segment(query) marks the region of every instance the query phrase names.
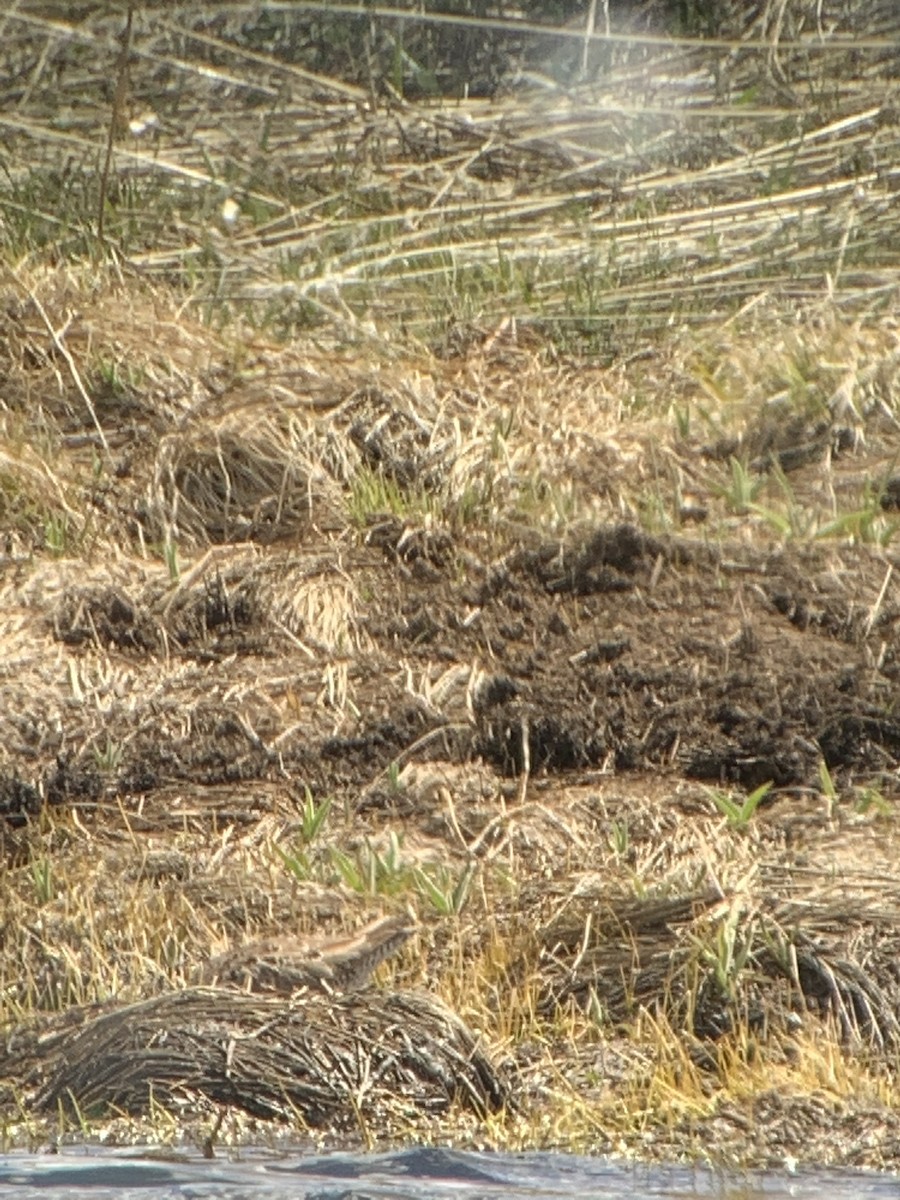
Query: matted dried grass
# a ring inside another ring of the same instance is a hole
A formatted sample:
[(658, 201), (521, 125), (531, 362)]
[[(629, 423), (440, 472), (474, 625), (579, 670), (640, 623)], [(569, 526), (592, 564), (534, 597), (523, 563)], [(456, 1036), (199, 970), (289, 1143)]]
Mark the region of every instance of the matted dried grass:
[[(900, 973), (898, 969), (900, 894), (891, 877), (891, 839), (875, 848), (868, 823), (849, 814), (833, 825), (823, 804), (788, 794), (771, 809), (760, 810), (746, 831), (729, 830), (707, 795), (668, 788), (664, 781), (622, 782), (607, 785), (608, 801), (583, 794), (567, 811), (573, 839), (586, 836), (585, 823), (600, 807), (607, 836), (588, 841), (596, 862), (593, 869), (574, 868), (547, 885), (527, 884), (523, 902), (541, 910), (535, 933), (539, 957), (537, 1006), (548, 1015), (573, 1002), (604, 1028), (629, 1026), (646, 1013), (690, 1038), (758, 1037), (770, 1044), (824, 1021), (851, 1050), (877, 1053), (887, 1070), (900, 1042)], [(796, 856), (791, 847), (801, 827), (805, 853)], [(650, 797), (670, 791), (669, 804), (655, 805)], [(628, 829), (627, 849), (615, 839)]]
[(371, 989), (340, 996), (298, 995), (289, 1003), (279, 997), (253, 996), (226, 989), (197, 988), (173, 993), (109, 1011), (70, 1013), (53, 1028), (19, 1031), (7, 1037), (0, 1070), (8, 1085), (26, 1086), (38, 1108), (83, 1115), (116, 1112), (145, 1115), (155, 1102), (178, 1108), (204, 1097), (214, 1103), (239, 1108), (254, 1116), (336, 1129), (362, 1128), (387, 1114), (440, 1113), (456, 1103), (483, 1115), (501, 1108), (510, 1098), (508, 1085), (460, 1019), (434, 998), (412, 993), (386, 993)]
[[(121, 254), (142, 275), (182, 279), (204, 303), (251, 306), (286, 325), (326, 323), (341, 336), (368, 337), (398, 325), (429, 335), (502, 310), (577, 339), (587, 327), (610, 350), (635, 344), (648, 329), (663, 330), (677, 311), (689, 323), (723, 316), (767, 288), (801, 301), (829, 290), (840, 302), (885, 300), (896, 282), (898, 135), (896, 96), (897, 16), (890, 3), (790, 2), (730, 5), (718, 36), (674, 37), (652, 5), (612, 15), (609, 28), (581, 27), (416, 10), (363, 16), (336, 7), (322, 14), (267, 14), (234, 5), (218, 14), (146, 4), (135, 7), (128, 84), (112, 115), (105, 88), (117, 72), (121, 23), (101, 12), (86, 20), (50, 22), (24, 2), (6, 18), (4, 42), (14, 77), (27, 80), (3, 121), (13, 152), (4, 203), (11, 223), (80, 248), (97, 212), (95, 169), (115, 125), (107, 227), (118, 227), (117, 207), (129, 214)], [(507, 59), (505, 81), (490, 98), (417, 99), (398, 96), (390, 65), (364, 85), (298, 66), (307, 27), (313, 44), (328, 45), (321, 21), (366, 44), (369, 71), (379, 58), (373, 41), (410, 47), (450, 22), (499, 50), (515, 38), (530, 66)], [(49, 195), (62, 187), (75, 217), (54, 213)], [(60, 91), (73, 111), (64, 128), (58, 120)], [(63, 181), (55, 177), (63, 154), (72, 163)]]

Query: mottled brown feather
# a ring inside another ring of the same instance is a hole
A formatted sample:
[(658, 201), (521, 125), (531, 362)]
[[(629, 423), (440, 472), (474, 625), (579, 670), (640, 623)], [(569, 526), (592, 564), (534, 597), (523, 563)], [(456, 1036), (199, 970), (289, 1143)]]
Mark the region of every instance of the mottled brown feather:
[(390, 916), (375, 920), (348, 936), (304, 940), (289, 936), (258, 940), (230, 950), (207, 961), (198, 972), (197, 983), (235, 986), (245, 991), (289, 994), (306, 987), (326, 991), (353, 991), (365, 985), (377, 967), (400, 948), (413, 933), (415, 926), (408, 917)]

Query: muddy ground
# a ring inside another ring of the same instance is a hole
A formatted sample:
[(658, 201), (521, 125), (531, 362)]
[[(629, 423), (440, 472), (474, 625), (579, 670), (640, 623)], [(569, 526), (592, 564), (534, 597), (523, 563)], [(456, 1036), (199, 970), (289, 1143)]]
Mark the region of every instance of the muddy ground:
[[(208, 953), (257, 933), (351, 928), (376, 912), (413, 910), (419, 932), (381, 984), (439, 995), (475, 1032), (509, 1088), (502, 1114), (456, 1117), (471, 1144), (540, 1145), (743, 1163), (806, 1161), (898, 1166), (900, 1153), (895, 1074), (900, 1021), (896, 805), (900, 788), (900, 586), (895, 535), (896, 334), (890, 322), (851, 332), (878, 368), (881, 392), (854, 424), (804, 415), (779, 434), (746, 406), (723, 439), (685, 428), (674, 406), (703, 392), (677, 355), (606, 371), (512, 344), (476, 346), (457, 359), (373, 366), (269, 348), (235, 370), (232, 348), (210, 344), (184, 324), (169, 339), (165, 373), (151, 358), (96, 411), (110, 454), (27, 305), (6, 307), (5, 374), (21, 450), (6, 461), (0, 800), (3, 846), (2, 1013), (6, 1029), (84, 1004), (178, 990)], [(765, 486), (790, 477), (792, 506), (851, 496), (855, 525), (799, 536), (768, 519)], [(650, 372), (673, 401), (650, 415), (623, 416), (623, 388), (646, 389)], [(744, 505), (728, 490), (737, 458), (753, 467), (763, 490)], [(416, 1136), (447, 1137), (451, 1117), (424, 1115)], [(7, 1057), (4, 1102), (29, 1105)], [(408, 1136), (410, 1126), (375, 1125), (376, 1140)], [(142, 317), (169, 329), (156, 296)], [(747, 794), (767, 785), (756, 809), (740, 811)], [(310, 814), (327, 800), (331, 810), (315, 830)]]
[[(134, 673), (166, 652), (210, 680), (185, 729), (161, 727), (105, 728), (110, 739), (128, 743), (128, 765), (114, 783), (148, 803), (172, 786), (213, 788), (296, 776), (317, 795), (351, 795), (358, 809), (418, 809), (376, 782), (392, 763), (464, 763), (476, 759), (503, 778), (518, 777), (528, 765), (535, 778), (645, 772), (752, 790), (768, 781), (780, 797), (817, 791), (822, 761), (841, 788), (893, 779), (900, 754), (898, 611), (893, 588), (878, 602), (892, 559), (865, 549), (712, 544), (695, 535), (662, 537), (645, 534), (632, 524), (600, 525), (581, 540), (534, 540), (493, 559), (450, 535), (410, 530), (404, 520), (388, 517), (359, 544), (334, 548), (314, 534), (307, 546), (250, 553), (220, 569), (213, 559), (185, 596), (161, 614), (157, 596), (119, 587), (67, 586), (48, 616), (51, 637), (63, 647), (114, 650)], [(266, 585), (290, 576), (353, 591), (355, 654), (326, 656), (347, 671), (344, 686), (360, 714), (341, 732), (302, 685), (311, 672), (307, 648), (292, 647), (273, 621)], [(294, 689), (301, 726), (270, 748), (274, 729), (251, 699), (242, 708), (216, 696), (249, 675), (258, 690), (273, 667)], [(108, 785), (67, 756), (60, 740), (61, 757), (43, 786), (48, 804), (102, 799)], [(37, 810), (38, 800), (22, 783), (6, 786), (6, 816)], [(407, 684), (443, 680), (438, 698)]]

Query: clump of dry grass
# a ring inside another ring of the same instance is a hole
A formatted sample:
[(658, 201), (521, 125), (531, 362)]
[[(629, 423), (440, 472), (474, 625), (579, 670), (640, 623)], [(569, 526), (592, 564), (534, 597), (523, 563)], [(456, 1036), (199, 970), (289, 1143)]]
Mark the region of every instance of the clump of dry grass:
[(347, 1124), (365, 1130), (373, 1114), (382, 1122), (387, 1108), (402, 1117), (412, 1105), (427, 1113), (447, 1111), (453, 1101), (483, 1114), (499, 1108), (507, 1097), (506, 1085), (459, 1019), (436, 1001), (419, 994), (387, 994), (369, 990), (336, 997), (298, 996), (290, 1006), (281, 998), (248, 995), (223, 989), (190, 989), (97, 1014), (82, 1014), (83, 1027), (72, 1034), (71, 1018), (50, 1034), (43, 1032), (39, 1045), (28, 1045), (24, 1029), (6, 1050), (18, 1058), (17, 1069), (39, 1093), (35, 1105), (51, 1112), (72, 1108), (80, 1120), (113, 1110), (132, 1115), (146, 1113), (155, 1103), (174, 1108), (195, 1104), (198, 1096), (219, 1104), (245, 1109), (252, 1116), (338, 1129)]

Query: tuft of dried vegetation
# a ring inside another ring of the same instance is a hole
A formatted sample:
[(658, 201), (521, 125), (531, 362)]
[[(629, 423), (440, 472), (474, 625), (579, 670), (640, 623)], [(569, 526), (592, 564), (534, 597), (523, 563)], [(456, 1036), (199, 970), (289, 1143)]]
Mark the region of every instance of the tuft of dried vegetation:
[[(806, 1161), (897, 1166), (900, 914), (896, 884), (900, 657), (900, 395), (897, 19), (893, 4), (795, 1), (709, 6), (709, 23), (636, 0), (609, 22), (552, 24), (526, 6), (512, 14), (134, 3), (124, 13), (22, 1), (0, 19), (4, 169), (0, 190), (0, 1122), (4, 1146), (64, 1136), (201, 1140), (260, 1138), (260, 1119), (344, 1144), (423, 1138), (749, 1164)], [(293, 997), (245, 993), (237, 975), (200, 988), (204, 963), (240, 960), (254, 939), (347, 933), (380, 912), (405, 930), (372, 987), (299, 988)]]

